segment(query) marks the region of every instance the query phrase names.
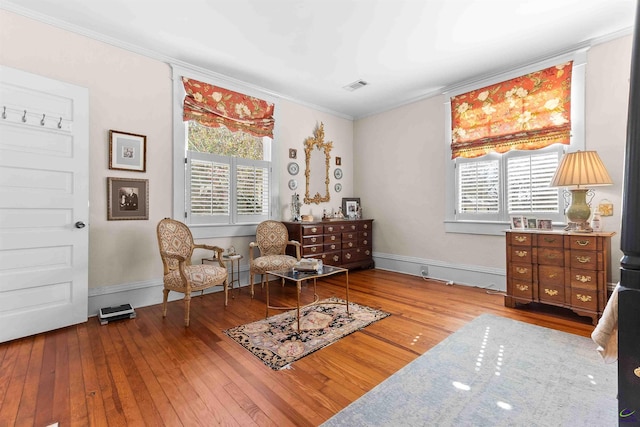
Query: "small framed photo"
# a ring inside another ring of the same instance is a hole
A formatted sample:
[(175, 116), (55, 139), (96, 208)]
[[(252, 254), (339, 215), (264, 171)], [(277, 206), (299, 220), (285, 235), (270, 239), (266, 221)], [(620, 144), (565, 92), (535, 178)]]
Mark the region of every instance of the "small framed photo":
[(537, 219), (535, 218), (527, 218), (527, 228), (532, 229), (537, 229)]
[(335, 164), (338, 166), (342, 165), (341, 164), (341, 157), (335, 157)]
[(342, 198), (342, 208), (343, 214), (346, 218), (353, 219), (357, 218), (358, 209), (360, 205), (360, 198)]
[(292, 148), (290, 148), (289, 151), (289, 158), (292, 159), (296, 159), (297, 157), (297, 150)]
[(109, 130), (109, 169), (116, 170), (126, 170), (131, 171), (146, 172), (146, 136), (112, 130)]
[(526, 218), (522, 216), (511, 216), (511, 229), (524, 229), (526, 225)]
[(107, 177), (107, 220), (149, 220), (149, 181), (146, 179), (138, 179)]
[(538, 219), (537, 222), (537, 227), (538, 229), (547, 230), (552, 230), (552, 220), (548, 219)]

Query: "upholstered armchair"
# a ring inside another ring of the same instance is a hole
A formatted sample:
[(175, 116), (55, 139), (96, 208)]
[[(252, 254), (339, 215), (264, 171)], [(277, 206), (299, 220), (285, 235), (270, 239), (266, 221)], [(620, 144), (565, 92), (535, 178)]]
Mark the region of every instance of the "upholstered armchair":
[[(279, 270), (283, 269), (292, 268), (300, 258), (300, 242), (289, 240), (287, 229), (283, 223), (272, 220), (267, 220), (258, 225), (256, 231), (256, 241), (249, 244), (250, 269), (250, 285), (251, 295), (253, 298), (254, 292), (254, 274), (261, 274), (261, 284), (263, 287), (268, 279), (267, 271)], [(296, 257), (285, 254), (288, 245), (293, 245), (296, 249)], [(259, 250), (259, 256), (254, 258), (254, 253), (256, 246)]]
[[(192, 235), (188, 227), (184, 224), (173, 219), (165, 218), (158, 223), (157, 230), (157, 235), (159, 247), (164, 269), (163, 312), (163, 317), (166, 317), (168, 296), (170, 291), (184, 293), (184, 307), (185, 311), (184, 318), (185, 326), (189, 326), (191, 293), (195, 291), (203, 291), (208, 288), (216, 286), (223, 286), (225, 297), (225, 307), (228, 303), (228, 292), (227, 271), (221, 258), (223, 249), (215, 246), (194, 243)], [(219, 265), (192, 265), (191, 260), (194, 249), (204, 249), (214, 251), (213, 258), (218, 260)]]

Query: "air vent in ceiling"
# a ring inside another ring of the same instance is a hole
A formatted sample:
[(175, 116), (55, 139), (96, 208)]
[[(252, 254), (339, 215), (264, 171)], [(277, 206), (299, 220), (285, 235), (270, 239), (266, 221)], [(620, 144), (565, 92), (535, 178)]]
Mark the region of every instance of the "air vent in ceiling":
[(345, 86), (342, 88), (348, 91), (353, 91), (361, 88), (367, 85), (368, 84), (366, 81), (362, 80), (358, 80)]

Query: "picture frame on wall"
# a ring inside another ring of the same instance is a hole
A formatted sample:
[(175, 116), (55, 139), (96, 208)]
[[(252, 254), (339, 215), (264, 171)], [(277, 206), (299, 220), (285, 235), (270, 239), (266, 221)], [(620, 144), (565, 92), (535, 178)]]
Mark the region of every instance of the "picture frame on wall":
[(146, 172), (146, 136), (142, 135), (112, 130), (109, 130), (109, 169), (116, 170), (124, 170), (142, 172)]
[(351, 219), (355, 219), (357, 216), (358, 209), (360, 205), (360, 198), (342, 198), (342, 207), (343, 215), (347, 218)]
[(523, 229), (525, 228), (526, 220), (523, 216), (511, 216), (511, 229)]
[(107, 220), (149, 220), (149, 179), (143, 179), (107, 177)]

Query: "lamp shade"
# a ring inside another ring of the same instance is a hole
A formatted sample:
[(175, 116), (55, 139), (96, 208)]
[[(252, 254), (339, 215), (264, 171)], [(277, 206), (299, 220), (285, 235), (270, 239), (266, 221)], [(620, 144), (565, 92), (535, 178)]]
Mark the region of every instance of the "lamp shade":
[(550, 186), (555, 187), (574, 187), (579, 188), (582, 186), (594, 186), (611, 185), (612, 181), (605, 167), (596, 151), (579, 151), (565, 154), (551, 182)]

